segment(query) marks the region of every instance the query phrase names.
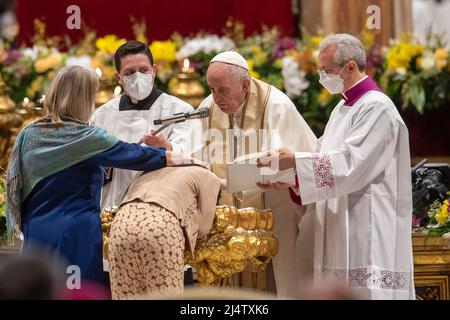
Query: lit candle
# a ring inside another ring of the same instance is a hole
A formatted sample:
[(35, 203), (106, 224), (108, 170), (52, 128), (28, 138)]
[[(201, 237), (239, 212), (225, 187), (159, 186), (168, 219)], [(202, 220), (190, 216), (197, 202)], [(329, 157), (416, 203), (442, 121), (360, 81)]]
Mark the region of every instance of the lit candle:
[(184, 73), (193, 73), (193, 68), (190, 68), (190, 63), (189, 59), (185, 58), (183, 62), (183, 66), (182, 71)]
[(99, 78), (102, 78), (102, 72), (101, 68), (97, 67), (95, 70)]

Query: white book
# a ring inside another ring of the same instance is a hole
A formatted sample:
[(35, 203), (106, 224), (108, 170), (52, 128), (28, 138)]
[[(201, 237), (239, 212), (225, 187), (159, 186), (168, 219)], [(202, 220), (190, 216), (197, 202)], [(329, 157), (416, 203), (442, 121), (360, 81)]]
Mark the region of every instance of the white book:
[[(256, 188), (258, 183), (266, 184), (279, 182), (286, 183), (295, 183), (295, 173), (294, 169), (290, 169), (282, 171), (276, 169), (276, 162), (273, 162), (272, 167), (257, 168), (257, 159), (266, 153), (254, 153), (239, 158), (234, 161), (227, 164), (227, 182), (228, 192), (235, 193)], [(273, 157), (271, 161), (274, 161)]]

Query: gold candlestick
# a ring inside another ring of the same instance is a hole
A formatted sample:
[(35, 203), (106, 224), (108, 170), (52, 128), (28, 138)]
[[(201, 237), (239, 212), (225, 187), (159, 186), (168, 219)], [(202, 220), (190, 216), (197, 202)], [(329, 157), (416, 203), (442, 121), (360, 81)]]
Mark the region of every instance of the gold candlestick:
[(21, 129), (36, 121), (44, 116), (43, 103), (45, 96), (41, 97), (37, 102), (32, 101), (27, 97), (25, 98), (19, 107), (16, 112), (22, 117), (23, 122), (20, 129)]
[(176, 78), (172, 80), (169, 86), (169, 93), (185, 101), (190, 104), (195, 108), (197, 108), (205, 97), (205, 90), (198, 80), (199, 76), (194, 70), (194, 69), (190, 67), (190, 63), (188, 59), (184, 59), (183, 66), (181, 73), (178, 74)]
[(7, 89), (6, 85), (0, 76), (0, 167), (5, 169), (8, 163), (9, 155), (12, 150), (12, 148), (15, 138), (22, 123), (22, 120), (20, 115), (16, 113), (15, 103), (11, 99), (7, 93)]
[(112, 89), (113, 85), (112, 81), (109, 80), (105, 78), (102, 71), (100, 68), (96, 68), (96, 72), (99, 77), (100, 85), (98, 93), (97, 92), (95, 101), (96, 109), (109, 101), (115, 96), (113, 91)]

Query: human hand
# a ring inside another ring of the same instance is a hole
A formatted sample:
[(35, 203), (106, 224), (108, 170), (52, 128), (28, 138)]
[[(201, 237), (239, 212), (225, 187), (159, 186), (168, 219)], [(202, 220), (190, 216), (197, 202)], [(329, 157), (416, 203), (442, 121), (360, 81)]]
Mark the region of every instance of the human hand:
[(270, 151), (265, 155), (257, 159), (257, 167), (261, 168), (264, 167), (269, 167), (273, 169), (280, 170), (286, 170), (295, 167), (295, 153), (291, 149), (285, 148), (281, 148), (274, 153)]
[(227, 179), (218, 178), (220, 179), (220, 186), (222, 191), (226, 191), (227, 189)]
[(147, 145), (150, 146), (155, 147), (164, 148), (167, 150), (172, 150), (172, 146), (170, 142), (165, 138), (163, 134), (159, 134), (155, 135), (151, 134), (156, 131), (152, 129), (150, 133), (145, 135), (144, 136), (141, 141)]

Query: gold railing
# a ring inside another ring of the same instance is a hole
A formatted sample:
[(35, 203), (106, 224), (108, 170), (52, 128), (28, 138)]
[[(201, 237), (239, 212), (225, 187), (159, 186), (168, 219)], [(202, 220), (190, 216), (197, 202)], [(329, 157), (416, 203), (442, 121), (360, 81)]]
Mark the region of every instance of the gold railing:
[(414, 255), (414, 276), (415, 280), (416, 296), (418, 300), (450, 300), (450, 287), (449, 283), (450, 279), (450, 250), (447, 242), (442, 237), (428, 236), (424, 233), (414, 233), (412, 238)]

